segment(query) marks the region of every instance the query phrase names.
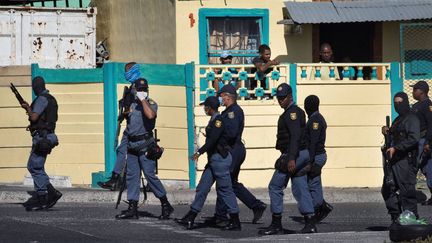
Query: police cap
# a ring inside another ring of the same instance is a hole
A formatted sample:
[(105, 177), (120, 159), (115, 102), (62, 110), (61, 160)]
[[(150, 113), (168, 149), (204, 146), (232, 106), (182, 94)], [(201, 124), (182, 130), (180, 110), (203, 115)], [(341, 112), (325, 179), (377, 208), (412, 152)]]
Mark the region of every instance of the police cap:
[(419, 81), (415, 84), (410, 86), (413, 87), (415, 89), (419, 89), (426, 93), (428, 93), (429, 89), (429, 85), (426, 83), (428, 82), (426, 82), (422, 80), (423, 81)]
[(200, 103), (200, 105), (208, 106), (209, 107), (215, 110), (217, 110), (220, 104), (219, 99), (217, 97), (213, 96), (210, 96), (206, 98), (204, 102)]
[(227, 93), (231, 94), (236, 95), (236, 89), (233, 85), (229, 84), (226, 85), (225, 85), (219, 90), (218, 94)]
[(290, 94), (292, 94), (292, 90), (291, 86), (286, 83), (283, 83), (281, 84), (277, 87), (276, 94), (277, 97), (285, 97)]
[(146, 79), (142, 78), (138, 78), (134, 83), (135, 83), (135, 88), (138, 90), (147, 90), (148, 88), (148, 81)]

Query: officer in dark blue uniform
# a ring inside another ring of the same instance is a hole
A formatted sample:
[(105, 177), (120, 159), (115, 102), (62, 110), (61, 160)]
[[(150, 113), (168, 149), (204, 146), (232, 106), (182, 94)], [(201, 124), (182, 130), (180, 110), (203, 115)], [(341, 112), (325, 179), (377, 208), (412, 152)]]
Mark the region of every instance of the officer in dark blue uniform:
[(283, 231), (281, 221), (283, 209), (283, 199), (284, 191), (290, 178), (292, 179), (292, 192), (298, 203), (299, 210), (304, 216), (305, 222), (305, 226), (300, 233), (313, 233), (317, 231), (313, 221), (314, 213), (314, 209), (311, 195), (308, 188), (307, 177), (307, 166), (309, 162), (309, 154), (304, 136), (306, 123), (305, 112), (293, 103), (292, 96), (292, 89), (288, 84), (284, 83), (278, 86), (276, 94), (279, 104), (284, 110), (283, 114), (279, 118), (277, 136), (276, 149), (280, 151), (282, 155), (276, 162), (275, 167), (275, 171), (268, 187), (271, 202), (272, 220), (270, 226), (265, 229), (259, 231), (260, 234), (268, 235), (282, 233)]
[[(233, 159), (230, 171), (233, 190), (236, 195), (247, 207), (253, 211), (253, 218), (252, 223), (257, 223), (262, 216), (266, 208), (266, 204), (256, 198), (243, 184), (238, 181), (238, 177), (240, 172), (240, 168), (246, 157), (246, 150), (242, 140), (242, 135), (244, 128), (244, 113), (240, 106), (236, 102), (237, 95), (235, 87), (231, 85), (224, 85), (219, 93), (226, 108), (221, 114), (226, 122), (226, 131), (228, 138), (228, 143), (231, 148), (231, 152)], [(206, 221), (207, 224), (214, 225), (220, 224), (226, 216), (226, 207), (221, 199), (218, 197), (216, 205), (216, 211), (215, 216)]]
[(127, 146), (128, 150), (127, 157), (127, 172), (126, 176), (127, 188), (127, 198), (129, 202), (129, 208), (115, 217), (118, 219), (128, 219), (133, 218), (138, 219), (138, 215), (137, 206), (139, 198), (141, 169), (142, 170), (151, 190), (157, 198), (161, 201), (162, 209), (162, 213), (159, 218), (162, 219), (168, 219), (170, 215), (174, 210), (168, 201), (166, 196), (166, 192), (160, 180), (155, 174), (155, 161), (149, 157), (149, 153), (155, 142), (152, 132), (155, 126), (158, 106), (155, 101), (149, 98), (148, 84), (147, 80), (140, 78), (135, 81), (136, 97), (135, 101), (131, 105), (127, 120), (126, 134), (128, 135), (128, 142)]
[(412, 110), (418, 117), (420, 121), (420, 138), (418, 152), (418, 166), (426, 177), (427, 181), (427, 185), (431, 193), (431, 198), (421, 204), (426, 205), (432, 205), (432, 159), (431, 155), (432, 133), (432, 101), (428, 98), (429, 85), (424, 81), (420, 81), (413, 85), (413, 98), (418, 101), (412, 106)]
[[(116, 150), (116, 159), (114, 167), (112, 173), (111, 178), (107, 181), (103, 182), (101, 181), (96, 183), (103, 189), (108, 189), (113, 191), (116, 190), (121, 173), (125, 167), (126, 161), (127, 150), (128, 136), (125, 130), (122, 136), (121, 141)], [(141, 75), (140, 69), (140, 65), (134, 62), (130, 62), (125, 65), (125, 79), (131, 83), (130, 90), (134, 83)], [(129, 107), (131, 101), (125, 97), (126, 99), (119, 100), (119, 106), (122, 105), (126, 107)]]
[(410, 109), (407, 93), (399, 92), (394, 95), (394, 107), (398, 115), (388, 131), (391, 137), (391, 147), (385, 151), (388, 159), (386, 162), (390, 169), (384, 175), (383, 183), (381, 191), (387, 208), (392, 220), (392, 224), (399, 224), (398, 219), (402, 211), (406, 210), (410, 211), (418, 217), (416, 193), (415, 184), (416, 186), (416, 175), (418, 143), (420, 139), (420, 122), (418, 118)]
[(325, 146), (327, 123), (322, 115), (319, 111), (319, 104), (320, 102), (318, 97), (314, 95), (311, 95), (305, 98), (304, 104), (305, 110), (309, 118), (306, 125), (305, 135), (305, 139), (308, 145), (308, 149), (310, 157), (310, 170), (308, 173), (308, 178), (309, 190), (311, 194), (315, 211), (315, 222), (317, 223), (321, 221), (332, 211), (333, 207), (324, 200), (323, 195), (323, 191), (321, 179), (321, 171), (327, 160), (327, 156)]
[(26, 101), (21, 105), (28, 113), (30, 124), (29, 129), (33, 138), (32, 141), (32, 148), (27, 167), (33, 179), (36, 195), (31, 198), (23, 204), (27, 211), (46, 209), (53, 207), (63, 194), (55, 189), (49, 180), (49, 176), (46, 174), (44, 165), (46, 161), (47, 156), (54, 147), (58, 145), (58, 139), (55, 133), (56, 122), (58, 117), (58, 106), (55, 98), (45, 88), (45, 83), (43, 78), (39, 76), (32, 79), (32, 88), (37, 97), (30, 106)]
[(204, 109), (206, 114), (211, 117), (206, 128), (206, 143), (193, 155), (193, 159), (197, 161), (199, 156), (204, 153), (207, 153), (208, 161), (199, 183), (196, 189), (196, 193), (195, 198), (191, 205), (190, 210), (185, 216), (177, 221), (179, 224), (186, 225), (187, 229), (192, 229), (196, 216), (201, 210), (208, 194), (214, 182), (216, 181), (216, 187), (218, 198), (222, 200), (227, 207), (227, 211), (230, 215), (230, 222), (223, 228), (227, 230), (241, 230), (239, 218), (239, 210), (232, 186), (230, 174), (230, 168), (232, 161), (232, 157), (229, 151), (226, 122), (224, 118), (218, 113), (219, 101), (217, 97), (211, 96), (199, 105), (204, 105)]

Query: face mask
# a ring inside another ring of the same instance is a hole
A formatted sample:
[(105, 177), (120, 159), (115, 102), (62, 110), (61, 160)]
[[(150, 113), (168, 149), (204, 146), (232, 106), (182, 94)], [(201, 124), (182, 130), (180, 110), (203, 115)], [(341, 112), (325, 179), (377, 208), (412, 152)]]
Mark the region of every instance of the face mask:
[[(394, 100), (394, 106), (396, 111), (399, 115), (403, 115), (408, 113), (410, 110), (410, 108), (407, 94), (403, 92), (399, 92), (395, 95)], [(396, 101), (400, 101), (401, 102), (396, 102)]]
[(125, 73), (125, 79), (131, 83), (132, 83), (139, 78), (140, 78), (141, 75), (140, 68), (139, 64), (135, 64), (126, 72)]
[(222, 97), (219, 96), (218, 99), (221, 107), (222, 106), (224, 105)]

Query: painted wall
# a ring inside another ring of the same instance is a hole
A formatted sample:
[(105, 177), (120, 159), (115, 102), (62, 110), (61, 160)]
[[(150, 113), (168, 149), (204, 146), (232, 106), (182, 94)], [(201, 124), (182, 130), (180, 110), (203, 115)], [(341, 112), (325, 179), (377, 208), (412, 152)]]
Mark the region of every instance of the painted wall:
[(383, 48), (382, 46), (383, 53), (382, 57), (384, 62), (400, 61), (400, 28), (399, 30), (400, 23), (398, 22), (383, 22)]
[[(282, 7), (284, 7), (283, 0), (252, 1), (246, 0), (226, 1), (227, 5), (226, 6), (223, 0), (214, 0), (210, 1), (203, 1), (203, 6), (200, 5), (200, 1), (176, 1), (176, 63), (180, 64), (192, 61), (199, 63), (199, 43), (198, 14), (200, 8), (234, 8), (250, 9), (254, 8), (269, 9), (269, 40), (270, 40), (269, 44), (272, 50), (272, 56), (276, 57), (280, 55), (285, 55), (291, 51), (287, 49), (284, 37), (284, 26), (276, 24), (278, 21), (283, 19)], [(194, 25), (191, 28), (189, 15), (192, 14), (195, 21)]]
[[(103, 83), (65, 84), (48, 83), (53, 81), (51, 76), (45, 76), (47, 82), (46, 87), (57, 100), (59, 107), (59, 116), (56, 129), (60, 145), (49, 155), (45, 166), (48, 174), (70, 176), (72, 184), (90, 184), (91, 178), (91, 172), (103, 169), (104, 161), (103, 151), (104, 147), (103, 114)], [(28, 124), (27, 116), (16, 100), (8, 85), (12, 81), (16, 84), (25, 87), (16, 87), (27, 101), (31, 103), (31, 74), (29, 65), (17, 68), (13, 67), (2, 68), (0, 72), (0, 82), (1, 102), (0, 112), (3, 113), (0, 120), (0, 126), (4, 129), (0, 129), (0, 154), (4, 154), (0, 158), (0, 182), (8, 182), (21, 183), (28, 172), (26, 167), (31, 147), (31, 136), (25, 129)], [(62, 80), (59, 75), (57, 81)]]
[(98, 8), (97, 29), (97, 42), (107, 38), (107, 46), (110, 53), (110, 60), (118, 62), (127, 62), (132, 61), (146, 63), (175, 63), (176, 48), (175, 41), (175, 37), (176, 33), (175, 28), (175, 4), (174, 0), (148, 0), (144, 1), (138, 0), (93, 0), (91, 4)]

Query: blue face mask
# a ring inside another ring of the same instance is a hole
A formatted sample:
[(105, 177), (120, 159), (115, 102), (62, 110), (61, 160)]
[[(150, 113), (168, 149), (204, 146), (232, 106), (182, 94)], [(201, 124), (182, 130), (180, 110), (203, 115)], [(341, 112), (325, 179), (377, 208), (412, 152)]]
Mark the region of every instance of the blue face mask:
[(126, 72), (125, 73), (125, 79), (131, 83), (132, 83), (139, 78), (140, 78), (141, 75), (140, 68), (139, 64), (135, 64)]

